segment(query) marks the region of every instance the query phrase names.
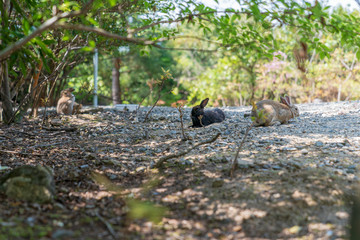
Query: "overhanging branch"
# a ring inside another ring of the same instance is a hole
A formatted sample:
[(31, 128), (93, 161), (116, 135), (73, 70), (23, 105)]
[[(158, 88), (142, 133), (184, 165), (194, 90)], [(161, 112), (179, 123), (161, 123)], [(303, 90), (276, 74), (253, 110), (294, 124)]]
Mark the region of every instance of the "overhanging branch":
[(15, 51), (21, 48), (22, 47), (31, 40), (45, 31), (49, 29), (54, 25), (60, 20), (62, 19), (75, 17), (83, 14), (89, 11), (90, 7), (94, 1), (95, 0), (88, 0), (90, 1), (86, 4), (84, 6), (81, 10), (69, 12), (62, 13), (55, 16), (47, 20), (34, 31), (30, 34), (16, 42), (8, 46), (0, 52), (0, 60), (2, 60), (8, 57)]

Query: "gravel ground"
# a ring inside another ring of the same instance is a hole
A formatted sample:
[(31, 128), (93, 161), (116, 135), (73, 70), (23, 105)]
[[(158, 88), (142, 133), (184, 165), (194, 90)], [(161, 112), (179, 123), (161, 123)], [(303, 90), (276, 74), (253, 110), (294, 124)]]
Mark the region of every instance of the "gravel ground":
[[(235, 224), (228, 227), (225, 239), (282, 238), (331, 239), (346, 238), (349, 215), (349, 203), (353, 194), (353, 186), (359, 182), (357, 174), (360, 152), (360, 102), (355, 100), (350, 102), (303, 104), (298, 105), (301, 116), (285, 125), (266, 127), (258, 127), (251, 130), (238, 160), (239, 168), (235, 179), (228, 180), (227, 171), (231, 162), (234, 157), (237, 145), (243, 137), (247, 127), (251, 122), (250, 118), (245, 118), (243, 114), (250, 113), (250, 107), (231, 107), (221, 108), (225, 111), (226, 119), (223, 123), (211, 125), (205, 128), (197, 129), (186, 129), (186, 134), (193, 139), (202, 139), (214, 135), (217, 131), (222, 133), (220, 140), (209, 146), (199, 148), (195, 154), (190, 154), (178, 160), (180, 164), (193, 166), (200, 164), (202, 168), (209, 171), (207, 175), (215, 186), (220, 180), (222, 198), (212, 192), (201, 196), (219, 200), (212, 218), (221, 219), (225, 218)], [(155, 108), (151, 117), (152, 121), (165, 121), (159, 128), (169, 129), (172, 137), (176, 136), (180, 137), (178, 114), (173, 108)], [(187, 126), (191, 125), (190, 114), (191, 108), (186, 108), (184, 120)], [(210, 211), (210, 207), (204, 204), (193, 211), (204, 208)], [(230, 233), (235, 229), (237, 233)]]
[[(8, 126), (0, 125), (0, 162), (2, 166), (14, 167), (25, 164), (43, 164), (54, 168), (56, 185), (59, 190), (57, 204), (62, 208), (43, 207), (14, 207), (13, 203), (0, 193), (2, 213), (0, 217), (16, 223), (20, 230), (33, 231), (23, 220), (23, 216), (41, 216), (42, 220), (34, 217), (36, 226), (46, 229), (46, 234), (52, 236), (59, 230), (69, 230), (69, 239), (114, 239), (103, 222), (111, 223), (116, 236), (133, 239), (348, 239), (350, 205), (354, 192), (354, 187), (359, 183), (357, 174), (360, 157), (360, 101), (333, 103), (299, 104), (300, 116), (286, 125), (252, 128), (239, 155), (237, 168), (233, 178), (229, 178), (229, 171), (238, 146), (251, 122), (244, 114), (250, 113), (250, 107), (222, 107), (226, 115), (226, 121), (203, 128), (188, 128), (191, 124), (190, 115), (191, 108), (186, 108), (184, 117), (185, 133), (191, 140), (183, 141), (178, 110), (170, 107), (154, 107), (148, 122), (142, 121), (150, 107), (141, 107), (137, 114), (108, 107), (103, 107), (96, 109), (86, 108), (77, 116), (48, 118), (48, 128), (59, 128), (55, 131), (41, 127), (41, 119), (30, 119), (27, 123)], [(113, 192), (96, 183), (91, 176), (92, 171), (105, 175), (129, 196), (161, 205), (168, 209), (168, 214), (163, 217), (161, 224), (157, 225), (141, 220), (124, 221), (128, 213), (124, 202), (112, 196)], [(211, 138), (219, 131), (221, 135), (215, 142), (199, 146), (183, 156), (169, 159), (159, 171), (152, 168), (160, 158), (192, 148), (198, 143)], [(94, 209), (100, 213), (103, 219), (99, 222), (94, 218)], [(61, 220), (62, 228), (48, 222), (59, 221), (59, 216), (64, 216)], [(1, 234), (9, 234), (7, 229), (0, 229)], [(70, 127), (77, 131), (65, 131)]]

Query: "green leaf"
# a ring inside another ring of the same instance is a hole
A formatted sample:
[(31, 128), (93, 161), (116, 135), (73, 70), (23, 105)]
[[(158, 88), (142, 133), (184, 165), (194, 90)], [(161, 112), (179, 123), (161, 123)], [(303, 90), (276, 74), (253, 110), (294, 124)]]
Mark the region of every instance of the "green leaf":
[(52, 72), (51, 71), (51, 70), (48, 64), (47, 60), (42, 53), (41, 55), (40, 53), (41, 60), (42, 58), (43, 66), (48, 73)]
[(24, 17), (22, 25), (24, 34), (27, 35), (29, 34), (30, 29), (30, 25), (27, 19), (25, 18)]
[(360, 51), (357, 51), (356, 54), (357, 59), (360, 60)]
[(149, 56), (150, 56), (149, 50), (148, 52), (146, 49), (142, 49), (141, 48), (140, 53), (141, 56), (146, 56), (144, 55)]
[(129, 208), (129, 217), (132, 219), (145, 219), (152, 222), (157, 223), (161, 222), (162, 219), (165, 215), (167, 211), (167, 208), (159, 206), (157, 206), (149, 202), (141, 201), (133, 199), (127, 199), (127, 204)]
[(96, 45), (95, 41), (91, 40), (89, 42), (89, 46), (93, 48), (97, 47), (96, 46)]
[(250, 10), (251, 9), (254, 16), (256, 20), (262, 20), (263, 18), (259, 9), (257, 5), (254, 4), (250, 6)]
[(90, 52), (94, 51), (94, 48), (92, 47), (86, 46), (80, 49), (81, 51)]
[(49, 49), (45, 43), (37, 37), (37, 38), (34, 39), (37, 45), (49, 56), (53, 58), (54, 58), (53, 52)]
[(27, 69), (22, 59), (19, 61), (18, 61), (20, 69), (23, 75), (25, 76), (27, 72)]
[(111, 7), (115, 6), (117, 1), (115, 0), (108, 0), (108, 2)]

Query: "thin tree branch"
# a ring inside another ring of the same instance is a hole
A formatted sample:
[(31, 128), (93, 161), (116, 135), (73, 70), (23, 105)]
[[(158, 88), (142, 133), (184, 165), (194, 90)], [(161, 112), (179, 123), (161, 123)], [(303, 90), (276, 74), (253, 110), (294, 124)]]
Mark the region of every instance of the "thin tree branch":
[(180, 22), (188, 19), (190, 22), (193, 17), (198, 17), (204, 15), (212, 14), (217, 13), (227, 13), (230, 11), (210, 11), (212, 12), (207, 12), (196, 14), (192, 14), (188, 16), (177, 18), (179, 19), (174, 19), (164, 20), (152, 23), (148, 25), (138, 28), (134, 29), (130, 29), (129, 32), (131, 34), (148, 29), (161, 24), (170, 23), (168, 24), (173, 23)]
[(31, 40), (45, 31), (49, 29), (53, 26), (60, 20), (66, 18), (70, 18), (78, 16), (83, 14), (89, 11), (90, 7), (94, 1), (95, 0), (88, 0), (90, 1), (86, 4), (84, 6), (81, 10), (69, 12), (62, 13), (55, 16), (47, 20), (34, 31), (30, 34), (18, 41), (13, 44), (9, 45), (4, 49), (0, 52), (0, 60), (2, 60), (6, 58), (11, 55), (14, 51), (18, 50)]
[(190, 51), (195, 52), (193, 51), (206, 52), (215, 52), (219, 50), (220, 49), (205, 49), (189, 48), (177, 48), (163, 47), (157, 44), (153, 44), (155, 45), (151, 45), (153, 46), (160, 49), (167, 50), (173, 50), (186, 51)]
[(198, 143), (192, 147), (180, 152), (175, 154), (171, 154), (167, 156), (165, 156), (159, 159), (158, 163), (157, 161), (154, 167), (157, 168), (161, 167), (164, 162), (170, 159), (180, 157), (185, 155), (194, 149), (201, 145), (214, 142), (221, 134), (222, 133), (217, 133), (217, 135), (216, 135), (210, 139)]
[(247, 128), (244, 136), (237, 150), (236, 154), (232, 163), (232, 164), (230, 172), (230, 177), (233, 178), (234, 172), (236, 169), (238, 164), (237, 163), (238, 156), (241, 149), (249, 132), (254, 125), (254, 122), (252, 122), (252, 124), (247, 127), (249, 128)]

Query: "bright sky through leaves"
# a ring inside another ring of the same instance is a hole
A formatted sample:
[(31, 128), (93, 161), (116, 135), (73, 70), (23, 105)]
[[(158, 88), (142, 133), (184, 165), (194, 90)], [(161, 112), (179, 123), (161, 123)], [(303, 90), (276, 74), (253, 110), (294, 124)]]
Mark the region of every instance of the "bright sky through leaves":
[[(216, 4), (216, 2), (212, 0), (203, 0), (203, 2), (204, 4), (214, 8), (226, 9), (227, 8), (235, 8), (240, 5), (234, 0), (218, 0), (219, 4)], [(335, 7), (339, 5), (341, 5), (352, 10), (352, 9), (356, 9), (360, 10), (360, 6), (357, 4), (355, 0), (336, 0), (322, 1), (320, 0), (320, 2), (327, 2), (331, 5)]]

